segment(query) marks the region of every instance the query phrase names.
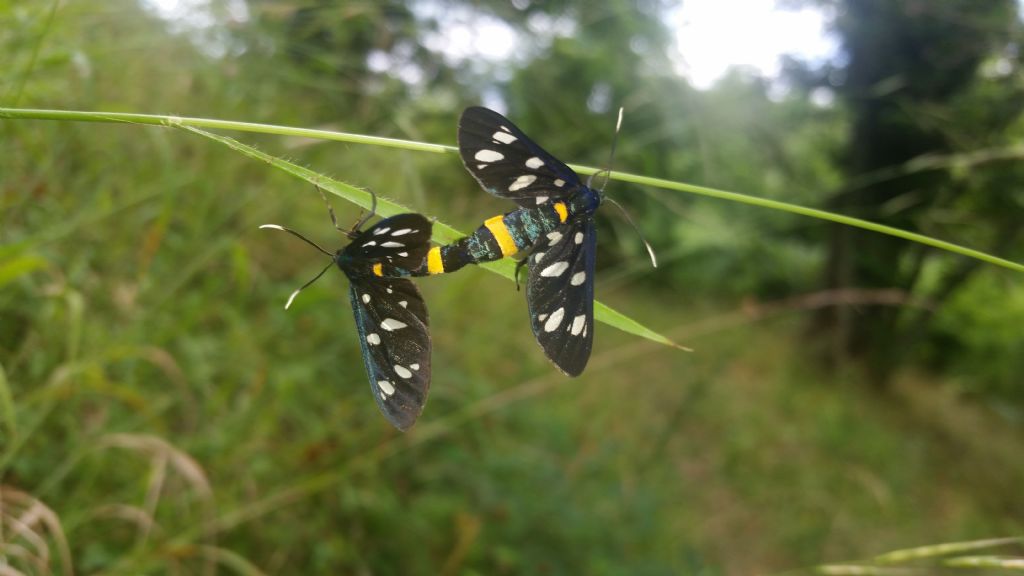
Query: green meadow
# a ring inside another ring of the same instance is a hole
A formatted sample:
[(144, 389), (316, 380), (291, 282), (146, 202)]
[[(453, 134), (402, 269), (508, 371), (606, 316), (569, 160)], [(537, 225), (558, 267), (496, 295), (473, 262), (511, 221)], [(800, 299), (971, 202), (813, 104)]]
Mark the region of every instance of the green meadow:
[[(217, 0), (189, 2), (172, 18), (147, 0), (0, 1), (0, 107), (156, 114), (251, 122), (454, 145), (458, 115), (468, 105), (497, 105), (532, 138), (567, 163), (601, 168), (608, 160), (617, 106), (626, 108), (613, 169), (844, 214), (972, 248), (1010, 261), (1017, 270), (886, 235), (761, 207), (611, 179), (605, 191), (627, 208), (660, 257), (653, 269), (635, 231), (613, 206), (603, 205), (598, 218), (597, 299), (692, 351), (687, 352), (597, 323), (591, 361), (581, 377), (567, 379), (547, 361), (531, 335), (524, 290), (475, 265), (451, 275), (416, 279), (430, 310), (434, 371), (429, 399), (416, 427), (403, 435), (386, 423), (371, 398), (343, 275), (334, 269), (283, 310), (287, 296), (324, 266), (324, 256), (290, 236), (258, 229), (265, 222), (290, 226), (330, 249), (345, 246), (313, 184), (187, 130), (118, 122), (79, 122), (0, 115), (0, 574), (689, 574), (1009, 574), (1021, 570), (1024, 530), (1024, 226), (1022, 21), (1013, 2), (929, 4), (916, 13), (906, 1), (808, 3), (833, 6), (833, 26), (851, 55), (826, 70), (791, 60), (785, 92), (740, 69), (701, 91), (674, 70), (666, 4), (659, 2), (460, 2)], [(211, 130), (466, 231), (515, 206), (482, 191), (455, 155), (266, 133)], [(437, 45), (451, 21), (468, 15), (512, 29), (523, 50), (505, 58), (456, 57)], [(358, 205), (330, 196), (342, 226), (360, 216)], [(953, 542), (973, 543), (881, 557), (888, 552)], [(901, 46), (882, 58), (864, 46)], [(832, 73), (831, 100), (819, 99)]]

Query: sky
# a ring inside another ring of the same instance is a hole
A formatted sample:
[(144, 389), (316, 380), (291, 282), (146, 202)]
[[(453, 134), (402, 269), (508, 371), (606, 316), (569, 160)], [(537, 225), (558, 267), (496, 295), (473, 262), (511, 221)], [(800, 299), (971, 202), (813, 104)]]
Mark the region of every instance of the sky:
[[(676, 34), (674, 60), (677, 72), (684, 76), (697, 88), (708, 88), (726, 73), (730, 66), (746, 66), (769, 78), (779, 72), (779, 56), (789, 54), (815, 61), (827, 59), (838, 51), (837, 42), (826, 30), (827, 16), (820, 9), (782, 10), (776, 8), (776, 0), (683, 0), (678, 7), (667, 12), (666, 23)], [(495, 61), (513, 59), (517, 51), (518, 41), (514, 32), (499, 19), (462, 10), (445, 10), (441, 30), (424, 40), (429, 48), (441, 51), (452, 60), (485, 59)], [(141, 0), (143, 5), (170, 22), (173, 31), (208, 28), (213, 22), (208, 0)], [(428, 0), (413, 2), (414, 11), (421, 16), (437, 16), (437, 4)], [(243, 0), (229, 0), (234, 17), (244, 21), (248, 16)], [(548, 32), (560, 32), (557, 22), (530, 22)], [(379, 53), (371, 63), (388, 68), (390, 63), (381, 61)]]
[(777, 9), (775, 0), (685, 0), (680, 8), (670, 12), (667, 19), (676, 36), (676, 69), (697, 88), (706, 89), (725, 74), (730, 66), (742, 66), (754, 69), (768, 77), (776, 76), (779, 71), (780, 56), (790, 54), (812, 61), (823, 61), (837, 54), (838, 42), (826, 29), (828, 17), (821, 9), (807, 8), (796, 10)]

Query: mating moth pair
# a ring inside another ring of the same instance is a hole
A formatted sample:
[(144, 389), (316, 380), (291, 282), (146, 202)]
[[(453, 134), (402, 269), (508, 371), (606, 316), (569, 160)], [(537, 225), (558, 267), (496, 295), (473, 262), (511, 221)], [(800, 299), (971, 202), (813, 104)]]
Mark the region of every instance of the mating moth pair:
[[(492, 261), (523, 253), (515, 271), (528, 265), (526, 292), (532, 332), (546, 355), (565, 375), (576, 376), (583, 372), (590, 355), (593, 338), (594, 275), (596, 255), (595, 213), (603, 199), (603, 193), (583, 182), (574, 171), (540, 147), (501, 114), (480, 106), (464, 110), (458, 126), (459, 153), (467, 170), (490, 194), (515, 201), (520, 208), (488, 219), (470, 235), (443, 246), (430, 246), (431, 222), (421, 214), (402, 214), (381, 220), (365, 230), (360, 230), (369, 215), (345, 233), (352, 242), (332, 254), (291, 230), (277, 225), (264, 225), (295, 234), (329, 255), (350, 280), (350, 296), (367, 374), (375, 400), (385, 417), (401, 431), (410, 428), (422, 411), (429, 390), (431, 342), (426, 304), (409, 277), (456, 272), (468, 264)], [(292, 294), (292, 298), (326, 271), (326, 267), (318, 276)]]

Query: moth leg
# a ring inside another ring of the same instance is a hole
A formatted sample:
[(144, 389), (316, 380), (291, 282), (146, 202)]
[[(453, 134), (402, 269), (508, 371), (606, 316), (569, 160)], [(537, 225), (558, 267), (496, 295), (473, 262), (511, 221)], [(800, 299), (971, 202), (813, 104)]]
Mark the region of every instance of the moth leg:
[(370, 192), (372, 201), (370, 212), (364, 216), (362, 209), (360, 212), (360, 217), (350, 230), (346, 232), (347, 236), (350, 238), (354, 238), (358, 235), (359, 231), (366, 222), (376, 214), (377, 198), (376, 194), (371, 190), (367, 190)]
[(520, 291), (519, 274), (521, 268), (528, 264), (528, 259), (532, 256), (539, 246), (541, 242), (537, 242), (525, 250), (525, 253), (521, 259), (517, 260), (514, 276), (515, 278), (517, 292)]
[(344, 233), (347, 233), (347, 230), (342, 229), (338, 224), (333, 208), (322, 189), (318, 185), (314, 184), (318, 192), (319, 192), (327, 207), (332, 223), (337, 230)]
[(344, 233), (348, 238), (353, 238), (357, 235), (359, 230), (365, 222), (374, 216), (376, 212), (377, 198), (375, 194), (371, 190), (372, 200), (372, 206), (369, 214), (364, 217), (364, 212), (361, 208), (359, 216), (355, 224), (350, 229), (345, 229), (339, 226), (333, 208), (322, 189), (318, 185), (314, 185), (327, 206), (332, 224), (338, 231)]

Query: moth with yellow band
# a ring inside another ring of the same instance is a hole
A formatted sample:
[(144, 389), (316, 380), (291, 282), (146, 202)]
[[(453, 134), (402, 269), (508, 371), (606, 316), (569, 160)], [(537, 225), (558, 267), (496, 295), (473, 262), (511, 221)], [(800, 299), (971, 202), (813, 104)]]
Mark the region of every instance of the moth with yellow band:
[(528, 265), (527, 300), (533, 333), (548, 358), (564, 373), (574, 377), (582, 372), (589, 358), (593, 335), (594, 272), (596, 255), (594, 215), (602, 200), (602, 192), (585, 185), (575, 172), (534, 143), (504, 116), (485, 108), (472, 107), (463, 112), (459, 126), (459, 151), (465, 167), (488, 193), (518, 202), (519, 209), (488, 219), (471, 234), (447, 245), (431, 247), (421, 268), (411, 271), (415, 277), (455, 272), (469, 264), (493, 261), (519, 254), (525, 254), (518, 266)]

